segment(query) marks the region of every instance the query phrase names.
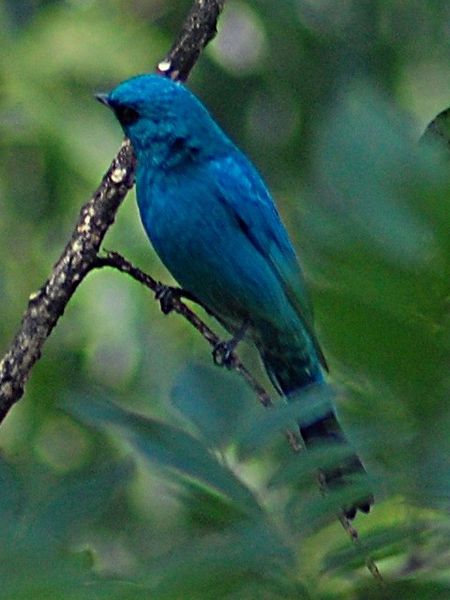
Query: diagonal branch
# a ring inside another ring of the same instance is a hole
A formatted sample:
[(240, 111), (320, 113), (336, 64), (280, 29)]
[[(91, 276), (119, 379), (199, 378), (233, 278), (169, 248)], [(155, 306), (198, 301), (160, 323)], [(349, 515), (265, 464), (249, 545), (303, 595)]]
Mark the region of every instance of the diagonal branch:
[[(167, 290), (167, 287), (154, 279), (149, 275), (133, 265), (121, 255), (115, 252), (108, 252), (105, 256), (97, 257), (92, 268), (111, 267), (129, 275), (134, 279), (154, 292), (158, 300), (161, 292)], [(197, 329), (205, 340), (214, 348), (221, 342), (220, 338), (191, 309), (176, 294), (170, 294), (168, 299), (164, 303), (164, 312), (167, 313), (173, 311), (181, 315)], [(241, 375), (256, 395), (260, 403), (267, 408), (273, 406), (272, 400), (266, 391), (246, 368), (236, 353), (232, 352), (228, 363), (230, 367)]]
[[(98, 188), (89, 201), (83, 206), (70, 239), (48, 278), (39, 291), (31, 296), (20, 326), (9, 348), (0, 363), (0, 423), (9, 410), (21, 397), (32, 368), (41, 355), (43, 346), (61, 316), (77, 287), (92, 268), (102, 241), (111, 224), (120, 205), (134, 182), (135, 159), (130, 144), (126, 139)], [(217, 21), (225, 0), (194, 0), (191, 10), (176, 41), (166, 57), (158, 66), (158, 72), (174, 79), (186, 79), (204, 47), (215, 35)]]
[(216, 33), (216, 25), (219, 17), (224, 5), (225, 0), (196, 0), (182, 27), (179, 35), (164, 60), (159, 63), (157, 69), (159, 73), (176, 80), (185, 81), (189, 75), (193, 65), (197, 60), (202, 50), (214, 37)]

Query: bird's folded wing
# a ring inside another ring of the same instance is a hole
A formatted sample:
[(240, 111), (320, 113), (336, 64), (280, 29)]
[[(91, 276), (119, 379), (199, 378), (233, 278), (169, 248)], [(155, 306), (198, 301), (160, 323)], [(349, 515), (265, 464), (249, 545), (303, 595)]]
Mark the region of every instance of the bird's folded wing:
[(230, 155), (211, 161), (209, 172), (217, 189), (219, 199), (255, 248), (269, 264), (283, 288), (289, 301), (301, 320), (313, 343), (322, 366), (327, 369), (326, 362), (314, 332), (312, 309), (304, 283), (303, 275), (294, 250), (271, 197), (259, 174), (242, 154), (237, 150)]

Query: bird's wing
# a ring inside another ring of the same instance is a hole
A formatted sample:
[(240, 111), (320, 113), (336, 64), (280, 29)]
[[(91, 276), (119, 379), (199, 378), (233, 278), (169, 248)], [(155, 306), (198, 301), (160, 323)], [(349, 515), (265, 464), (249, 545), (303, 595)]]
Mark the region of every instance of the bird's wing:
[(312, 308), (304, 283), (303, 274), (285, 228), (281, 221), (273, 201), (268, 191), (256, 170), (238, 150), (233, 154), (213, 160), (210, 164), (215, 184), (218, 188), (218, 197), (251, 243), (269, 264), (283, 288), (290, 303), (300, 318), (313, 343), (322, 366), (327, 370), (327, 365), (314, 331)]

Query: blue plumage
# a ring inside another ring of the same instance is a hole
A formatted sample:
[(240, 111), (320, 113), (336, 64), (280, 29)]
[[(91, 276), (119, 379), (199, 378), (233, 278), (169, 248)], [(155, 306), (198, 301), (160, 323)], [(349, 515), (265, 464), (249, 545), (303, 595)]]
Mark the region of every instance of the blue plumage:
[[(268, 373), (278, 390), (288, 397), (309, 384), (321, 382), (326, 364), (313, 329), (312, 311), (296, 255), (270, 195), (256, 169), (221, 130), (198, 99), (182, 85), (156, 75), (142, 75), (122, 83), (107, 96), (106, 102), (113, 110), (134, 147), (137, 158), (137, 199), (144, 227), (157, 253), (178, 282), (220, 319), (230, 332), (235, 333), (247, 322), (247, 335), (257, 346)], [(300, 429), (308, 442), (322, 436), (345, 440), (331, 411), (316, 423)], [(355, 457), (350, 470), (361, 470), (361, 463)]]

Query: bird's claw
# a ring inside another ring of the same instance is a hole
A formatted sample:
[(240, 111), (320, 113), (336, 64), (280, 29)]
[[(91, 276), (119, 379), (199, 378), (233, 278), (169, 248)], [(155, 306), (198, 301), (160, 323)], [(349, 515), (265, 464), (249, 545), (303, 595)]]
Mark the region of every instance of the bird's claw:
[(219, 366), (224, 366), (229, 369), (233, 368), (235, 359), (234, 352), (239, 343), (241, 342), (244, 337), (250, 323), (246, 320), (237, 331), (234, 336), (234, 337), (227, 341), (218, 342), (215, 346), (212, 353), (215, 364)]
[(229, 369), (233, 368), (233, 353), (235, 345), (231, 339), (231, 343), (226, 341), (222, 341), (217, 343), (214, 348), (212, 352), (214, 363), (218, 366), (225, 367)]
[(166, 315), (170, 313), (174, 308), (173, 304), (175, 299), (179, 298), (179, 294), (177, 288), (166, 285), (160, 283), (155, 293), (155, 299), (159, 301), (162, 313)]
[(373, 496), (368, 496), (364, 500), (360, 500), (356, 501), (353, 505), (343, 506), (342, 510), (346, 518), (350, 520), (354, 519), (356, 515), (358, 510), (366, 514), (370, 512), (372, 504), (375, 502)]
[[(368, 493), (349, 504), (342, 507), (342, 511), (346, 518), (350, 520), (354, 519), (358, 511), (365, 513), (369, 513), (374, 502), (374, 498), (372, 494)], [(340, 489), (345, 483), (345, 477), (346, 473), (351, 473), (355, 467), (350, 463), (345, 466), (339, 467), (322, 474), (326, 487), (330, 489)]]

